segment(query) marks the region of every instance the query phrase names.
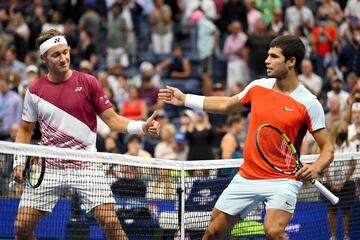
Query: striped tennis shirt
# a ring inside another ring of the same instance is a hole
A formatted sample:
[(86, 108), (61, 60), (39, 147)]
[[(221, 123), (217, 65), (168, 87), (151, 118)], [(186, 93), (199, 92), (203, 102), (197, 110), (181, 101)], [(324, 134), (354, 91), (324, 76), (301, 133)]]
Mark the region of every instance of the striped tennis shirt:
[[(112, 105), (96, 78), (90, 75), (73, 70), (70, 78), (63, 82), (57, 83), (51, 82), (46, 75), (38, 79), (27, 91), (25, 96), (22, 117), (23, 120), (29, 122), (39, 122), (41, 134), (40, 145), (91, 151), (96, 151), (96, 131), (97, 127), (96, 116), (112, 106)], [(81, 166), (81, 163), (73, 161), (65, 161), (57, 159), (52, 161), (48, 159), (47, 164), (56, 167), (72, 167)]]

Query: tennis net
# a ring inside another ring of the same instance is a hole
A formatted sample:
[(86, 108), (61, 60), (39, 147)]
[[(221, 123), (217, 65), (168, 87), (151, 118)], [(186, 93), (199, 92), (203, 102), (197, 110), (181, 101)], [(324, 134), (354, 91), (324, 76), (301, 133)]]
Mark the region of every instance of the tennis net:
[[(22, 206), (35, 207), (52, 213), (42, 218), (34, 231), (38, 239), (106, 239), (103, 231), (95, 219), (92, 209), (102, 203), (115, 201), (115, 213), (129, 239), (201, 239), (210, 220), (212, 209), (218, 197), (231, 180), (242, 160), (238, 159), (229, 160), (179, 161), (137, 157), (118, 154), (91, 152), (6, 142), (0, 142), (0, 239), (12, 239), (15, 235), (14, 227), (20, 199)], [(331, 221), (338, 221), (336, 232), (338, 239), (342, 239), (347, 227), (351, 239), (360, 239), (360, 203), (357, 190), (359, 190), (359, 164), (360, 152), (339, 154), (335, 155), (334, 166), (328, 169), (334, 181), (343, 178), (347, 171), (353, 172), (349, 180), (343, 187), (339, 210)], [(334, 222), (329, 223), (328, 214), (335, 211), (310, 183), (305, 183), (299, 195), (294, 216), (285, 230), (290, 239), (330, 239), (330, 227), (334, 226)], [(14, 156), (43, 156), (47, 161), (44, 180), (36, 190), (40, 190), (47, 187), (53, 191), (43, 190), (40, 195), (26, 194), (24, 185), (12, 184), (12, 168)], [(263, 203), (259, 203), (250, 213), (247, 218), (236, 224), (229, 234), (228, 239), (265, 239), (263, 227), (265, 208)], [(317, 156), (303, 156), (302, 161), (311, 163)], [(350, 217), (350, 227), (342, 223), (343, 216)], [(322, 176), (318, 179), (327, 184), (326, 177)]]

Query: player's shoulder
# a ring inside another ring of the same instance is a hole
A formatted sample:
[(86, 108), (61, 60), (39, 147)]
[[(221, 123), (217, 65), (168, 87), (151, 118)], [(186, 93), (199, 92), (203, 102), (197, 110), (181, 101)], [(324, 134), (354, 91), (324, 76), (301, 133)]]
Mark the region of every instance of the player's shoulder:
[(308, 110), (311, 108), (315, 108), (319, 110), (322, 110), (322, 107), (320, 102), (317, 97), (302, 84), (301, 83), (298, 87), (291, 95), (294, 99), (304, 105)]
[(262, 78), (260, 79), (256, 79), (249, 83), (245, 89), (250, 90), (252, 88), (257, 87), (261, 87), (269, 89), (272, 89), (276, 81), (276, 79), (274, 78)]
[(28, 91), (31, 93), (35, 93), (39, 91), (44, 85), (48, 80), (48, 79), (47, 75), (44, 75), (40, 77), (33, 83), (28, 87)]
[(90, 74), (82, 72), (77, 71), (73, 71), (74, 77), (81, 81), (86, 81), (90, 82), (97, 81), (96, 77)]

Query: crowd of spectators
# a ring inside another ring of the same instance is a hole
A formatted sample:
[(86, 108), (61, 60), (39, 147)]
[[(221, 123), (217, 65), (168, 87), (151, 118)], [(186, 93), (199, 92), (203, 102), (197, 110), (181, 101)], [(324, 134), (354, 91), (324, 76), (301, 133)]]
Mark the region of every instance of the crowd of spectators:
[[(295, 0), (99, 0), (60, 0), (56, 1), (36, 0), (1, 1), (0, 10), (0, 139), (12, 141), (21, 117), (21, 103), (27, 87), (46, 71), (40, 62), (38, 50), (35, 45), (35, 39), (40, 33), (52, 28), (63, 31), (71, 48), (72, 68), (95, 75), (118, 112), (132, 119), (143, 119), (154, 110), (158, 110), (158, 120), (166, 127), (159, 138), (150, 137), (140, 138), (141, 147), (151, 155), (165, 158), (195, 160), (219, 158), (223, 157), (221, 146), (222, 137), (231, 130), (226, 124), (226, 116), (200, 113), (168, 106), (157, 99), (158, 88), (168, 85), (178, 87), (187, 92), (221, 96), (239, 93), (252, 80), (266, 76), (265, 60), (270, 42), (275, 36), (282, 34), (293, 34), (300, 37), (306, 47), (306, 59), (302, 62), (299, 79), (322, 103), (326, 112), (326, 123), (329, 128), (337, 121), (344, 119), (349, 125), (348, 137), (350, 142), (360, 146), (360, 129), (353, 104), (360, 101), (360, 0), (327, 0), (317, 1)], [(109, 131), (99, 118), (98, 151), (126, 153), (128, 140), (125, 136)], [(240, 154), (246, 129), (246, 112), (244, 126), (234, 134), (238, 142), (234, 147)], [(302, 154), (316, 153), (317, 149), (311, 138), (306, 138)], [(34, 141), (39, 141), (41, 133), (34, 133)], [(204, 148), (214, 150), (203, 152)]]

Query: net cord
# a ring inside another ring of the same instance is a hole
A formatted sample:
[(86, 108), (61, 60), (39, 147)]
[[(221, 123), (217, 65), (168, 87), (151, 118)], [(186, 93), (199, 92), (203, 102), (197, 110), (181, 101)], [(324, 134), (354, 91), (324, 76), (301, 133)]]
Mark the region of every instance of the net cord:
[[(184, 170), (209, 169), (209, 167), (216, 169), (227, 167), (231, 168), (238, 167), (243, 163), (243, 159), (232, 159), (210, 160), (188, 161), (178, 161), (155, 158), (148, 158), (118, 154), (99, 152), (92, 152), (81, 150), (77, 150), (65, 148), (61, 148), (28, 144), (24, 144), (2, 141), (0, 141), (0, 152), (8, 154), (18, 154), (43, 157), (48, 158), (56, 158), (90, 162), (96, 163), (117, 164), (122, 164), (132, 166), (156, 168), (173, 169), (180, 170), (183, 168)], [(351, 159), (360, 159), (360, 152), (350, 152), (348, 153), (335, 153), (334, 161), (343, 161)], [(314, 162), (320, 155), (303, 155), (300, 159), (302, 162), (309, 163)]]

